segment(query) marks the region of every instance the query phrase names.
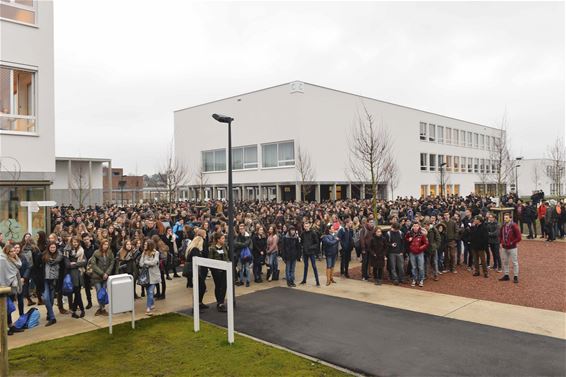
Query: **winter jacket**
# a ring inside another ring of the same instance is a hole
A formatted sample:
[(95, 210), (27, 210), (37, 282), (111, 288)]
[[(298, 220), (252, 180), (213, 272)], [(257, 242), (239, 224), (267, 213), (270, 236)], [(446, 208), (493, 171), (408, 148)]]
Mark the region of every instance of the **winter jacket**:
[(252, 238), (253, 249), (252, 250), (253, 258), (258, 259), (262, 257), (261, 253), (263, 253), (263, 257), (265, 257), (267, 250), (267, 239), (264, 235), (264, 237), (259, 237), (256, 233)]
[(301, 247), (299, 238), (296, 236), (293, 237), (287, 234), (283, 239), (283, 244), (282, 257), (285, 261), (300, 260), (301, 256)]
[(109, 249), (105, 257), (99, 249), (93, 254), (92, 261), (88, 264), (92, 267), (91, 282), (93, 285), (100, 282), (104, 281), (103, 278), (104, 274), (110, 276), (113, 272), (115, 261), (113, 253)]
[(316, 255), (320, 249), (320, 240), (319, 236), (317, 232), (311, 229), (311, 230), (302, 233), (302, 249), (303, 255)]
[(405, 240), (407, 243), (409, 251), (414, 254), (420, 254), (427, 250), (428, 246), (428, 239), (422, 230), (419, 230), (418, 233), (414, 233), (411, 229), (405, 236)]
[(161, 283), (161, 275), (159, 267), (159, 257), (160, 251), (154, 251), (152, 255), (148, 255), (144, 252), (140, 257), (139, 264), (140, 268), (147, 267), (149, 272), (149, 284), (157, 284)]
[(497, 221), (489, 222), (489, 221), (485, 223), (488, 233), (488, 242), (494, 244), (499, 244), (500, 240), (499, 237), (500, 229), (500, 225)]
[(445, 228), (446, 238), (448, 242), (457, 240), (458, 238), (458, 234), (457, 236), (458, 231), (458, 227), (455, 221), (451, 219), (447, 222), (444, 222)]
[(428, 229), (427, 230), (427, 237), (429, 244), (428, 249), (427, 247), (427, 252), (429, 255), (434, 253), (434, 252), (439, 250), (441, 240), (440, 235), (440, 234), (434, 226)]
[(325, 256), (329, 257), (333, 257), (337, 255), (338, 253), (338, 249), (339, 239), (337, 239), (337, 237), (330, 235), (324, 235), (322, 238), (322, 242), (323, 252)]
[(369, 260), (369, 264), (377, 268), (383, 268), (385, 265), (385, 255), (387, 248), (387, 241), (384, 235), (378, 237), (378, 236), (374, 235), (370, 242), (370, 246), (368, 252)]
[(245, 235), (238, 234), (235, 238), (234, 241), (234, 250), (238, 260), (240, 259), (240, 254), (242, 249), (246, 247), (248, 247), (251, 251), (253, 248), (252, 242), (251, 238), (247, 232), (246, 231)]
[(65, 252), (64, 257), (66, 268), (67, 273), (70, 274), (74, 287), (80, 287), (84, 286), (84, 280), (83, 275), (84, 269), (87, 263), (87, 259), (85, 258), (84, 251), (80, 246), (78, 250), (69, 249)]
[(487, 251), (488, 247), (489, 237), (487, 228), (484, 223), (479, 223), (481, 224), (470, 226), (470, 245), (472, 250), (480, 251), (482, 250)]
[(3, 286), (12, 288), (12, 293), (20, 293), (22, 289), (21, 278), (20, 280), (19, 269), (21, 268), (22, 264), (21, 260), (18, 258), (15, 262), (9, 259), (9, 258), (4, 252), (0, 252), (0, 285)]
[(360, 237), (360, 247), (361, 245), (362, 252), (366, 252), (369, 248), (371, 240), (375, 231), (375, 227), (368, 225), (370, 224), (365, 224), (367, 225), (361, 230)]
[(63, 255), (57, 251), (54, 258), (49, 258), (44, 264), (44, 279), (49, 280), (55, 280), (59, 279), (60, 265), (63, 260)]
[[(353, 243), (353, 231), (350, 227), (350, 229), (346, 228), (341, 228), (338, 232), (337, 236), (340, 240), (340, 244), (343, 252), (348, 252), (352, 250), (354, 246)], [(371, 243), (371, 238), (370, 241)]]
[(387, 253), (396, 254), (402, 254), (404, 251), (404, 237), (401, 231), (395, 231), (391, 230), (386, 233), (387, 247)]
[(513, 222), (503, 225), (500, 230), (500, 240), (501, 244), (504, 249), (512, 249), (516, 248), (518, 243), (520, 242), (522, 238), (521, 233), (517, 224)]
[(226, 246), (218, 247), (217, 245), (213, 245), (209, 247), (209, 258), (212, 259), (226, 261), (231, 261), (230, 256), (226, 248)]

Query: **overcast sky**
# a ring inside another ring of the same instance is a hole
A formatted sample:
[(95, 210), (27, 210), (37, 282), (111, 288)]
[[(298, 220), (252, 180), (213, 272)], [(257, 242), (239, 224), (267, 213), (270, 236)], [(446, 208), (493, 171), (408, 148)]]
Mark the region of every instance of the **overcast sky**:
[(565, 115), (564, 70), (564, 3), (510, 2), (377, 3), (325, 2), (305, 3), (271, 2), (192, 3), (187, 1), (55, 0), (55, 91), (57, 156), (112, 157), (114, 167), (124, 167), (127, 174), (152, 173), (158, 168), (173, 133), (173, 111), (182, 108), (295, 80), (299, 80), (483, 124), (497, 126), (503, 114), (507, 114), (514, 153), (530, 158), (541, 157), (555, 135), (564, 134)]

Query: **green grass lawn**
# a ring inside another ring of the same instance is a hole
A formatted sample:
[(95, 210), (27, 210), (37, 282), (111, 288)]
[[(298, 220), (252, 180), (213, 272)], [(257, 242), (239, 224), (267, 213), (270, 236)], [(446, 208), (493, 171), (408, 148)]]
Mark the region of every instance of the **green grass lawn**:
[(192, 318), (176, 314), (166, 314), (136, 322), (136, 329), (132, 331), (130, 323), (119, 324), (113, 328), (114, 335), (109, 335), (108, 329), (101, 329), (64, 338), (39, 343), (11, 350), (9, 354), (10, 368), (10, 375), (17, 376), (198, 376), (345, 376), (343, 372), (303, 358), (282, 350), (236, 335), (234, 345), (227, 344), (227, 330), (202, 322), (200, 333), (194, 333)]

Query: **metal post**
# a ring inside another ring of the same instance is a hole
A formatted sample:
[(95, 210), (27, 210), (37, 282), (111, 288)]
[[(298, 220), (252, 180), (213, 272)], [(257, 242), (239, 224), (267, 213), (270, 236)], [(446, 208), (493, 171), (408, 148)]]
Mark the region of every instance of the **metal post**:
[(7, 317), (7, 295), (11, 294), (12, 291), (10, 287), (1, 287), (0, 290), (0, 343), (2, 354), (0, 365), (0, 376), (8, 376), (8, 337), (7, 332), (8, 328)]
[[(234, 217), (233, 194), (232, 171), (232, 149), (231, 126), (231, 120), (228, 123), (228, 226), (228, 230), (229, 252), (232, 256), (231, 260), (232, 262), (232, 272), (234, 277), (236, 275), (235, 270), (237, 262), (235, 259), (236, 257), (234, 251)], [(229, 283), (232, 287), (233, 292), (235, 292), (234, 285), (234, 280), (233, 277)]]

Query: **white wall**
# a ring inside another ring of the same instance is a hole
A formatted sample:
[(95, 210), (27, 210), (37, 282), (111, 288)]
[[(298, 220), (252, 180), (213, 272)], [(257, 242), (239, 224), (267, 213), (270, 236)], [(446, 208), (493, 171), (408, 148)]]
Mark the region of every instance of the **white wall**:
[[(554, 181), (547, 175), (546, 168), (548, 166), (552, 166), (552, 161), (548, 159), (529, 159), (527, 160), (523, 160), (516, 162), (519, 167), (517, 170), (519, 195), (524, 196), (529, 196), (536, 190), (543, 190), (546, 196), (551, 194), (551, 185)], [(562, 193), (564, 196), (564, 176), (562, 180), (563, 188)]]
[(38, 71), (35, 76), (36, 100), (36, 120), (37, 134), (32, 136), (12, 135), (0, 131), (0, 155), (14, 157), (20, 162), (22, 169), (22, 175), (20, 179), (53, 179), (55, 171), (54, 101), (54, 73), (53, 34), (53, 1), (43, 0), (37, 2), (37, 27), (28, 26), (4, 20), (0, 21), (0, 62), (4, 65), (18, 66)]
[[(77, 186), (76, 178), (81, 172), (85, 180), (83, 186), (88, 187), (89, 170), (88, 161), (71, 161), (71, 187), (69, 187), (69, 177), (68, 160), (56, 160), (56, 169), (55, 178), (51, 187), (53, 189), (61, 189), (76, 188)], [(103, 163), (98, 161), (92, 161), (92, 189), (103, 189)]]
[[(488, 157), (489, 152), (483, 150), (419, 141), (419, 126), (422, 121), (496, 136), (497, 130), (479, 125), (333, 90), (304, 83), (304, 93), (290, 93), (290, 83), (279, 86), (178, 111), (174, 113), (175, 131), (175, 149), (178, 157), (187, 162), (193, 171), (197, 170), (201, 159), (201, 151), (227, 147), (226, 125), (216, 122), (211, 116), (214, 112), (233, 116), (235, 120), (232, 126), (233, 147), (287, 140), (295, 140), (295, 150), (299, 143), (310, 155), (316, 171), (316, 182), (346, 182), (350, 180), (345, 172), (349, 170), (347, 137), (358, 113), (364, 104), (376, 120), (384, 122), (389, 128), (394, 144), (394, 151), (401, 173), (400, 185), (395, 191), (395, 195), (419, 195), (420, 184), (438, 184), (438, 173), (420, 171), (420, 153), (433, 153), (472, 157)], [(295, 168), (261, 169), (261, 145), (258, 146), (260, 169), (247, 171), (234, 171), (234, 184), (295, 182), (298, 178)], [(475, 183), (480, 181), (476, 173), (458, 173), (451, 176), (447, 183), (461, 184), (461, 194), (472, 191)], [(227, 173), (206, 173), (209, 185), (226, 184)], [(193, 173), (192, 185), (196, 180)]]

